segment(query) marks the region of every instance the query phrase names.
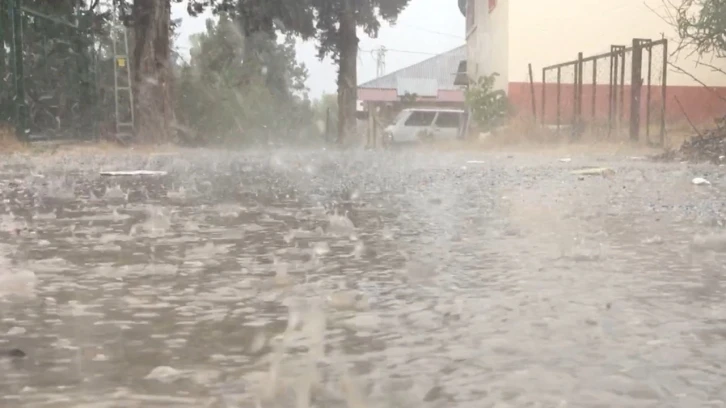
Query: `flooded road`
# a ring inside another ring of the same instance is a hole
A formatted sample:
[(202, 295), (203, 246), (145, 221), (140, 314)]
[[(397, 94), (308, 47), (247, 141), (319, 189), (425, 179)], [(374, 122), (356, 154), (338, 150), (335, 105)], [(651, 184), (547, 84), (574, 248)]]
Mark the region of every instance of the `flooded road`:
[[(40, 158), (8, 157), (0, 168), (0, 190), (3, 200), (0, 228), (0, 350), (23, 349), (26, 358), (0, 357), (0, 407), (700, 407), (725, 405), (726, 273), (726, 180), (724, 168), (577, 156), (569, 162), (526, 154), (284, 152), (252, 154), (196, 151), (174, 155), (57, 155)], [(166, 170), (166, 176), (100, 177), (99, 170)], [(612, 176), (580, 176), (569, 173), (588, 165), (616, 170)], [(693, 186), (693, 177), (706, 177), (712, 185)]]

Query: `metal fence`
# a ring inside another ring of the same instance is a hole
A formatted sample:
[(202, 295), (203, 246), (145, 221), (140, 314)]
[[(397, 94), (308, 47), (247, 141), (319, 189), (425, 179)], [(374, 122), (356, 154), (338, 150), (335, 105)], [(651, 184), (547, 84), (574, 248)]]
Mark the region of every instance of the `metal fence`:
[(543, 126), (554, 126), (558, 133), (568, 130), (574, 140), (578, 138), (587, 131), (603, 138), (618, 138), (626, 133), (632, 141), (637, 141), (644, 132), (647, 143), (663, 145), (665, 137), (665, 116), (667, 84), (668, 45), (667, 39), (654, 41), (646, 39), (633, 39), (631, 47), (613, 45), (609, 52), (587, 57), (580, 52), (575, 60), (549, 66), (542, 69), (541, 121)]
[(0, 59), (0, 121), (14, 128), (19, 139), (87, 139), (98, 137), (100, 111), (104, 105), (99, 92), (98, 52), (102, 44), (95, 39), (99, 26), (97, 17), (84, 9), (81, 0), (40, 1), (28, 1), (24, 5), (21, 0), (0, 0)]

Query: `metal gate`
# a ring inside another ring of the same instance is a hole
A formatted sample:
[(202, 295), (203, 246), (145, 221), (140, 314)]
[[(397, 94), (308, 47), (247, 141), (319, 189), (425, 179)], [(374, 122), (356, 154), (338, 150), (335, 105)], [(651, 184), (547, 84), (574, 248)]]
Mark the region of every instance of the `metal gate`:
[(36, 139), (84, 139), (95, 138), (98, 132), (98, 88), (96, 43), (93, 31), (93, 13), (85, 13), (79, 0), (54, 1), (42, 0), (28, 1), (27, 8), (21, 0), (0, 0), (0, 45), (0, 103), (0, 120), (13, 126), (19, 139), (24, 141)]
[(664, 39), (654, 41), (646, 39), (632, 39), (632, 46), (613, 45), (608, 53), (585, 57), (579, 52), (577, 59), (543, 68), (542, 73), (542, 125), (555, 125), (558, 133), (566, 126), (575, 140), (585, 132), (595, 133), (604, 138), (615, 138), (626, 133), (631, 140), (638, 141), (643, 134), (647, 143), (663, 145), (666, 127), (665, 116), (667, 95), (668, 41)]

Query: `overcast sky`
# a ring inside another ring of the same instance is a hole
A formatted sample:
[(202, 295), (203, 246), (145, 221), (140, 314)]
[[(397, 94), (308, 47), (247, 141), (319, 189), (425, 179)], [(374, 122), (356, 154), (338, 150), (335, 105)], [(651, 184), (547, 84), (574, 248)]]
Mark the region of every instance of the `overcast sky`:
[[(358, 67), (359, 83), (376, 78), (376, 65), (375, 58), (371, 51), (383, 46), (389, 49), (386, 58), (386, 74), (464, 44), (464, 34), (465, 20), (458, 8), (456, 0), (411, 0), (409, 6), (400, 16), (395, 26), (384, 25), (376, 39), (372, 39), (360, 32), (360, 49)], [(315, 43), (311, 42), (301, 42), (297, 49), (297, 58), (307, 66), (310, 74), (307, 84), (312, 98), (318, 97), (323, 93), (332, 93), (336, 91), (336, 69), (329, 59), (321, 61), (317, 59)], [(177, 45), (181, 51), (189, 49), (189, 36), (204, 30), (204, 21), (209, 15), (193, 18), (186, 15), (186, 10), (183, 4), (174, 4), (173, 9), (174, 18), (183, 18)]]

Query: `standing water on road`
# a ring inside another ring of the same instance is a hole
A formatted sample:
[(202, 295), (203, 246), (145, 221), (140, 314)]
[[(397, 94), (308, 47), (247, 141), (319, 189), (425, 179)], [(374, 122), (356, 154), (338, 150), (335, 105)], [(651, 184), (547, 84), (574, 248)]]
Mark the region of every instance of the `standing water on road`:
[[(266, 154), (197, 151), (170, 156), (135, 155), (8, 157), (0, 169), (0, 192), (3, 200), (0, 235), (0, 348), (0, 407), (684, 407), (725, 405), (723, 347), (726, 336), (724, 273), (726, 262), (726, 179), (718, 167), (590, 158), (565, 160), (523, 155), (406, 152), (392, 153), (281, 152)], [(101, 170), (159, 170), (168, 174), (103, 178)], [(571, 172), (589, 166), (615, 170), (602, 175), (578, 175)], [(692, 185), (695, 176), (710, 180), (710, 185)], [(27, 355), (10, 355), (15, 348)]]

